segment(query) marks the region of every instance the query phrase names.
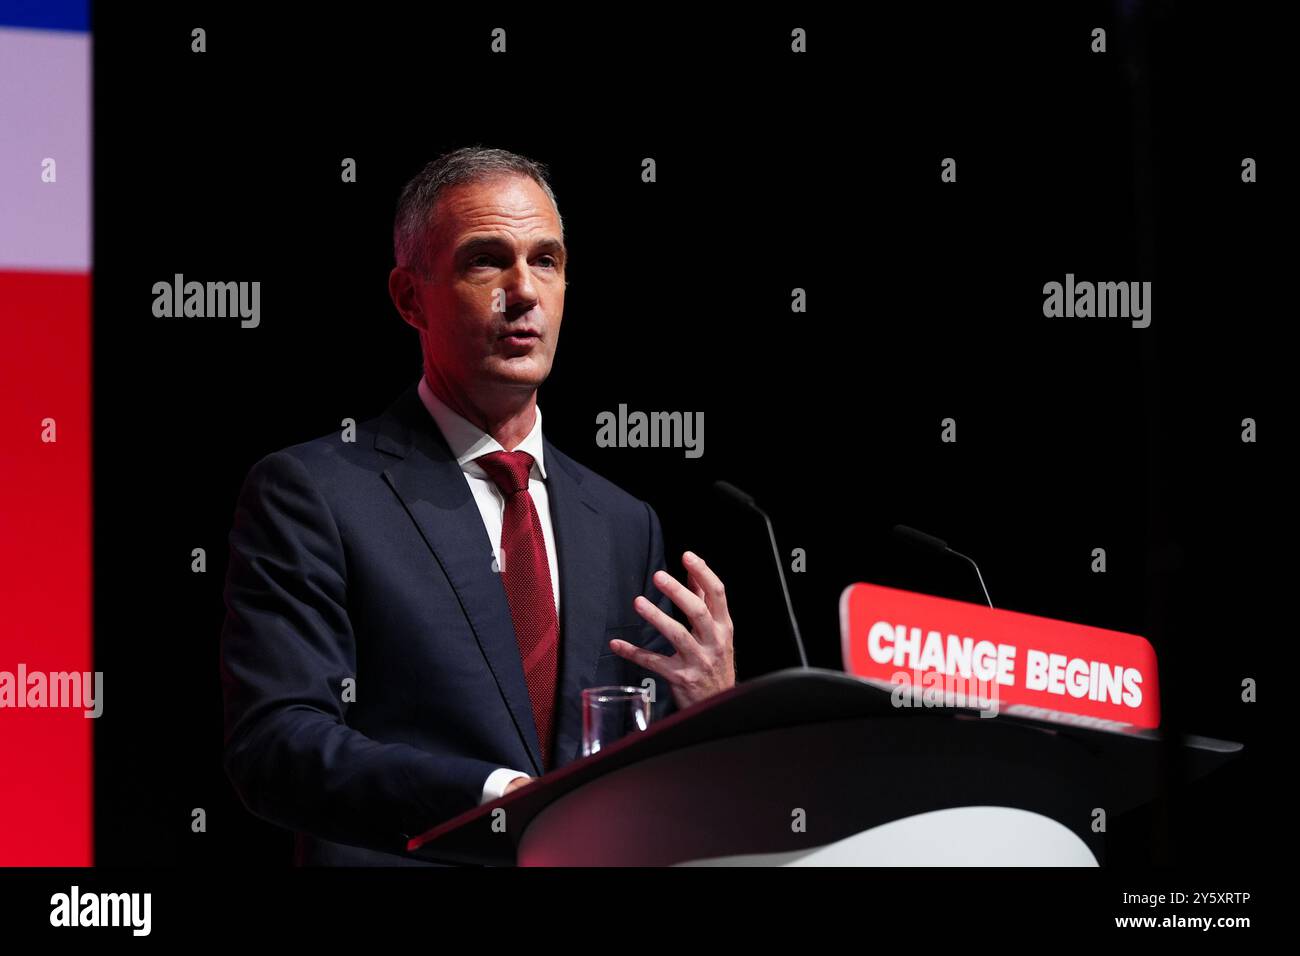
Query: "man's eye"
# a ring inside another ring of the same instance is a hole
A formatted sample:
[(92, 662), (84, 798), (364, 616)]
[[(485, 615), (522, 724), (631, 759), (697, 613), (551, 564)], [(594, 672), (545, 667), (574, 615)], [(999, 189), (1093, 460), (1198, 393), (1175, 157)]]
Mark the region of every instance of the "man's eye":
[(557, 262), (553, 256), (544, 256), (539, 259), (539, 262), (548, 267), (553, 268), (557, 266)]
[(474, 267), (487, 266), (491, 265), (491, 258), (486, 255), (480, 255), (472, 258), (468, 263), (470, 267)]

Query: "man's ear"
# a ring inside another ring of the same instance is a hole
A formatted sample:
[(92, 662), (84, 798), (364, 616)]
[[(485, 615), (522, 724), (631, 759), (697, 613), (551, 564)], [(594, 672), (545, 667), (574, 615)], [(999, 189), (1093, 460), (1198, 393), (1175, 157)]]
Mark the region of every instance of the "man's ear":
[(423, 334), (425, 327), (425, 318), (419, 295), (419, 281), (413, 272), (405, 267), (395, 266), (390, 272), (388, 283), (388, 290), (395, 307), (405, 322)]

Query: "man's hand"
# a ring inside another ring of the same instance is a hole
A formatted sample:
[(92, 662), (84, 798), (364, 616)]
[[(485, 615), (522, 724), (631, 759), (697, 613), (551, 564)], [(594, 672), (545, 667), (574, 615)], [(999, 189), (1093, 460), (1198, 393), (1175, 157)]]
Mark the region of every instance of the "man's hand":
[(734, 686), (735, 676), (733, 641), (734, 628), (727, 607), (723, 583), (701, 558), (689, 551), (683, 554), (683, 565), (688, 573), (689, 589), (663, 570), (655, 572), (654, 582), (685, 614), (693, 626), (690, 631), (641, 594), (634, 601), (634, 608), (676, 647), (677, 653), (671, 657), (650, 652), (623, 640), (612, 640), (609, 647), (620, 656), (660, 675), (668, 681), (678, 707), (682, 709)]
[(508, 794), (515, 790), (527, 785), (534, 781), (535, 778), (528, 776), (512, 779), (506, 786), (503, 792), (503, 796)]

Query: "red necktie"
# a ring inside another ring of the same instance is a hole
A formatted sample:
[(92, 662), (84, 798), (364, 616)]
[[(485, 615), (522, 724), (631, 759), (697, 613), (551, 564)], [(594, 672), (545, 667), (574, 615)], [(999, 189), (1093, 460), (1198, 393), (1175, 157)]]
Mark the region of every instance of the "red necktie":
[(527, 485), (534, 457), (523, 451), (488, 453), (475, 459), (503, 493), (505, 500), (502, 529), (501, 550), (504, 566), (501, 571), (519, 649), (541, 749), (544, 769), (549, 769), (558, 667), (559, 628), (544, 537), (535, 505)]

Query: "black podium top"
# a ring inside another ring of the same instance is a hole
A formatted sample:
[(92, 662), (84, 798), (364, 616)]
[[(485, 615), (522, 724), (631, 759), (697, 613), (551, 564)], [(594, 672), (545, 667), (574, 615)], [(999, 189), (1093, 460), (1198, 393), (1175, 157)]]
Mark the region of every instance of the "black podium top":
[[(514, 866), (518, 842), (534, 818), (553, 802), (598, 778), (632, 764), (694, 745), (797, 726), (857, 719), (940, 721), (954, 733), (976, 733), (989, 748), (1015, 750), (1027, 736), (1041, 749), (1044, 735), (1061, 739), (1060, 759), (1077, 761), (1081, 753), (1103, 774), (1116, 813), (1148, 802), (1158, 791), (1162, 736), (1156, 730), (1119, 732), (1006, 714), (985, 718), (977, 709), (956, 707), (930, 708), (895, 706), (891, 690), (843, 673), (813, 668), (793, 668), (754, 679), (669, 717), (586, 758), (579, 759), (498, 800), (476, 807), (410, 840), (410, 855), (435, 862)], [(1243, 749), (1239, 743), (1186, 735), (1182, 740), (1184, 762), (1189, 780), (1211, 772)], [(510, 825), (502, 832), (491, 825), (496, 809), (504, 808)], [(971, 728), (972, 720), (988, 730)]]

